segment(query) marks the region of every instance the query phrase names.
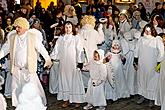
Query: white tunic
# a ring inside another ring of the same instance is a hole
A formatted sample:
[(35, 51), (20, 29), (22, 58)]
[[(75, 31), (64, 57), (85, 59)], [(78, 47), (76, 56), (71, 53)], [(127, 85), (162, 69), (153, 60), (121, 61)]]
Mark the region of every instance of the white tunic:
[(59, 84), (59, 89), (57, 97), (58, 100), (62, 100), (66, 101), (69, 100), (71, 104), (73, 102), (77, 103), (81, 103), (84, 102), (84, 97), (85, 93), (82, 79), (81, 72), (76, 68), (77, 64), (77, 63), (81, 63), (83, 62), (82, 59), (83, 49), (79, 36), (75, 36), (70, 34), (68, 35), (60, 36), (57, 41), (55, 47), (53, 51), (55, 52), (54, 57), (53, 59), (57, 59), (60, 61), (59, 68), (59, 78), (58, 76)]
[(146, 98), (151, 100), (155, 100), (155, 94), (157, 86), (158, 78), (159, 78), (157, 74), (156, 73), (155, 68), (158, 62), (162, 61), (162, 60), (164, 53), (164, 46), (162, 40), (159, 36), (155, 37), (149, 36), (143, 36), (142, 38), (141, 36), (137, 44), (135, 52), (135, 57), (138, 58), (138, 66), (137, 75), (138, 89), (138, 93)]

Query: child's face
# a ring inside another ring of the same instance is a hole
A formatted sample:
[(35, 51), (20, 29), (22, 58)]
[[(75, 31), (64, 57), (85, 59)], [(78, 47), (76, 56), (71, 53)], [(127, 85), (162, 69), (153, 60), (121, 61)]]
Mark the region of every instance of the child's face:
[(99, 61), (100, 59), (100, 57), (98, 53), (96, 52), (94, 52), (94, 54), (93, 58), (95, 61)]
[(111, 47), (115, 50), (119, 50), (120, 48), (119, 44), (115, 44)]
[(65, 27), (65, 33), (70, 34), (72, 33), (72, 25), (70, 24), (66, 24)]

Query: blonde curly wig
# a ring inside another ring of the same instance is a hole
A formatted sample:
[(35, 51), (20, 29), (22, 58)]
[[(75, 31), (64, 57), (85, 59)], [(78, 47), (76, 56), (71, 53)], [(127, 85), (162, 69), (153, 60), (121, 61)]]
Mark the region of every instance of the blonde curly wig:
[(94, 26), (95, 26), (95, 24), (96, 20), (94, 16), (90, 15), (87, 15), (83, 16), (83, 17), (81, 21), (81, 25), (83, 26), (87, 24)]
[(29, 23), (26, 18), (21, 17), (17, 18), (14, 22), (13, 26), (16, 26), (14, 27), (18, 26), (23, 28), (24, 29), (29, 29), (30, 26)]
[[(72, 13), (72, 16), (76, 16), (75, 8), (74, 7), (70, 5), (66, 5), (64, 9), (63, 15), (64, 13), (64, 15), (68, 15), (70, 13), (71, 15)], [(70, 12), (70, 10), (73, 10), (73, 12), (71, 13)]]

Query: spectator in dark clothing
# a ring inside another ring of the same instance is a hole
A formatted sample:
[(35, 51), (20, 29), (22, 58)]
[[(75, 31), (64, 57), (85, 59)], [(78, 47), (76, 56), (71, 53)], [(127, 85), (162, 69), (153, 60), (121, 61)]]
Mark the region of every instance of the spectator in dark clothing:
[(138, 5), (138, 9), (137, 10), (141, 12), (141, 16), (142, 20), (147, 21), (148, 21), (146, 10), (146, 9), (141, 1), (140, 3), (139, 1)]
[(50, 2), (49, 7), (48, 5), (47, 12), (48, 10), (51, 14), (55, 14), (56, 10), (56, 8), (54, 4), (54, 2)]
[(155, 14), (160, 14), (161, 12), (161, 8), (162, 6), (160, 2), (156, 2), (155, 4), (155, 8), (153, 10), (151, 14), (151, 16)]
[(13, 20), (17, 19), (19, 17), (23, 17), (27, 19), (28, 19), (28, 13), (27, 15), (28, 7), (24, 5), (23, 5), (20, 10), (15, 13), (14, 16)]
[(40, 13), (41, 15), (42, 9), (41, 2), (36, 2), (35, 11), (35, 13), (38, 19), (39, 18), (41, 17)]
[(92, 15), (96, 8), (95, 7), (94, 1), (93, 0), (89, 0), (88, 2), (88, 6), (86, 8), (86, 14), (88, 15)]
[(82, 7), (80, 3), (79, 4), (78, 0), (74, 0), (73, 5), (75, 9), (75, 11), (77, 15), (77, 17), (79, 21), (79, 23), (82, 15)]
[(161, 14), (163, 17), (165, 21), (165, 2), (163, 2), (161, 10)]

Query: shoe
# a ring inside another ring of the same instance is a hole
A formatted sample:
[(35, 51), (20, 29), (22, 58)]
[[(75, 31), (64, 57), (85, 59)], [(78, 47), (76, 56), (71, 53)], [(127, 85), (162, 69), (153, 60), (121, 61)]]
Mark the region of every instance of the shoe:
[(64, 101), (64, 104), (63, 102), (62, 107), (66, 108), (67, 107), (68, 107), (70, 103), (68, 102), (70, 101)]
[(151, 99), (149, 102), (149, 105), (147, 106), (152, 107), (154, 106), (154, 103)]
[(85, 110), (88, 110), (93, 108), (92, 104), (88, 104), (82, 108)]
[(142, 104), (145, 100), (144, 96), (143, 98), (142, 96), (137, 102), (137, 104)]
[(105, 110), (105, 107), (104, 106), (100, 106), (95, 110)]
[(76, 103), (75, 106), (77, 108), (81, 107), (80, 106), (80, 103)]

